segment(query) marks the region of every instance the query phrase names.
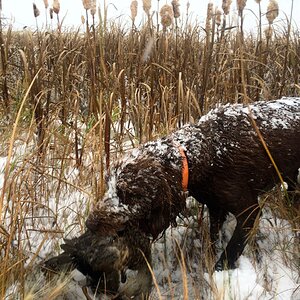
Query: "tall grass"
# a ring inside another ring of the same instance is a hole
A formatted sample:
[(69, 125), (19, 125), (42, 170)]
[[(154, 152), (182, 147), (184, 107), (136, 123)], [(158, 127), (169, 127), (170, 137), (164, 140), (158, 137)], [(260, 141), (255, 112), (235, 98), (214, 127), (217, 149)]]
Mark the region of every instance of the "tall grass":
[[(205, 28), (196, 22), (190, 21), (188, 8), (185, 21), (179, 14), (177, 0), (161, 12), (163, 24), (159, 24), (160, 1), (157, 2), (157, 12), (152, 14), (150, 1), (144, 1), (145, 21), (136, 28), (136, 13), (132, 11), (132, 26), (108, 20), (106, 5), (96, 11), (94, 6), (87, 7), (83, 26), (76, 30), (64, 29), (57, 0), (52, 8), (44, 0), (46, 13), (50, 12), (50, 22), (46, 19), (47, 27), (15, 31), (0, 18), (0, 96), (1, 132), (0, 157), (8, 157), (2, 171), (3, 177), (0, 212), (0, 299), (8, 295), (7, 288), (16, 283), (14, 292), (24, 298), (26, 293), (26, 279), (33, 265), (37, 263), (49, 239), (59, 240), (63, 233), (73, 235), (84, 229), (84, 220), (90, 207), (103, 193), (103, 175), (113, 159), (130, 147), (165, 134), (186, 123), (195, 121), (217, 103), (229, 103), (279, 98), (283, 95), (300, 96), (300, 56), (299, 29), (291, 26), (292, 17), (285, 22), (270, 21), (265, 31), (262, 11), (257, 17), (257, 32), (247, 33), (243, 25), (243, 7), (239, 8), (238, 24), (230, 23), (229, 8), (225, 0), (222, 12), (216, 11), (212, 3), (208, 8)], [(78, 203), (65, 204), (63, 199), (71, 194), (78, 195)], [(30, 239), (36, 230), (42, 237), (35, 243)], [(74, 214), (73, 223), (67, 223), (68, 214)], [(99, 15), (99, 24), (95, 20), (95, 13)], [(186, 266), (182, 258), (182, 267), (186, 273)], [(41, 18), (35, 10), (35, 18)]]

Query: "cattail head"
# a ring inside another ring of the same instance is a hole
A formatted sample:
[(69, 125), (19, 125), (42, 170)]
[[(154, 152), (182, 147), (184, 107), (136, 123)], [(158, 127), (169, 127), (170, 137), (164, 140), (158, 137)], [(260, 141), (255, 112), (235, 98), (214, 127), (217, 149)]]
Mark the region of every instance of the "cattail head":
[(190, 6), (190, 2), (188, 1), (186, 5), (187, 10), (187, 14), (188, 13)]
[(83, 5), (85, 10), (89, 10), (91, 7), (91, 0), (82, 0)]
[(59, 0), (53, 0), (53, 12), (57, 14), (59, 14), (60, 8), (60, 4)]
[(138, 1), (136, 0), (132, 0), (130, 7), (131, 13), (131, 17), (133, 22), (134, 22), (137, 15), (138, 3)]
[(222, 13), (220, 9), (216, 9), (215, 14), (215, 22), (217, 26), (220, 26), (221, 25)]
[(264, 33), (266, 37), (266, 39), (270, 40), (273, 34), (273, 31), (272, 26), (268, 26), (265, 30)]
[(93, 17), (96, 13), (97, 4), (96, 6), (96, 0), (92, 0), (91, 3), (91, 5), (90, 12)]
[(231, 7), (232, 0), (223, 0), (222, 3), (222, 8), (225, 15), (228, 15), (230, 10), (230, 5)]
[(44, 5), (46, 10), (49, 6), (49, 4), (48, 0), (44, 0)]
[(53, 8), (50, 8), (49, 13), (51, 21), (53, 18)]
[(207, 11), (206, 22), (205, 27), (206, 33), (209, 33), (211, 28), (211, 21), (213, 17), (213, 3), (211, 2), (209, 2), (207, 6)]
[(262, 0), (255, 0), (255, 1), (258, 5), (261, 1)]
[(180, 11), (179, 6), (180, 8), (179, 0), (174, 0), (171, 2), (173, 9), (174, 18), (179, 18), (180, 16)]
[(279, 13), (279, 8), (278, 4), (276, 0), (270, 0), (270, 1), (268, 5), (267, 10), (266, 17), (270, 25), (271, 25), (278, 15)]
[(37, 18), (40, 14), (40, 12), (35, 3), (33, 3), (33, 9), (34, 17)]
[(212, 19), (213, 15), (213, 3), (211, 2), (209, 2), (207, 6), (207, 19), (210, 20)]
[(143, 9), (148, 16), (150, 15), (151, 4), (151, 0), (143, 0)]
[(240, 16), (242, 16), (244, 8), (245, 8), (247, 0), (237, 0), (237, 7), (239, 15)]
[(173, 10), (173, 9), (170, 5), (166, 4), (162, 6), (160, 11), (161, 23), (163, 27), (164, 30), (168, 27), (172, 25), (174, 17)]

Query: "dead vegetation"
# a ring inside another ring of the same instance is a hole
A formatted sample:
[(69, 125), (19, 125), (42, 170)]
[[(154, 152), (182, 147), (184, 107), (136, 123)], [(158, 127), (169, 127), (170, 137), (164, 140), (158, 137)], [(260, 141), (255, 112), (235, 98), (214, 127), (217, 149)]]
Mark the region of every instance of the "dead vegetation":
[[(42, 258), (49, 239), (58, 239), (64, 234), (74, 235), (84, 228), (84, 221), (89, 208), (103, 192), (103, 173), (113, 159), (128, 148), (166, 133), (186, 123), (195, 121), (217, 103), (228, 103), (274, 99), (284, 96), (300, 96), (300, 54), (299, 29), (292, 26), (292, 18), (276, 23), (278, 8), (271, 0), (267, 14), (258, 11), (256, 31), (246, 32), (243, 23), (244, 1), (239, 1), (237, 23), (230, 23), (230, 1), (223, 1), (222, 11), (209, 4), (204, 26), (190, 20), (188, 7), (185, 12), (179, 11), (178, 0), (160, 8), (161, 23), (150, 1), (143, 1), (144, 21), (140, 26), (136, 27), (136, 1), (132, 1), (130, 25), (108, 21), (106, 7), (95, 8), (95, 1), (83, 1), (86, 14), (83, 19), (85, 30), (70, 30), (64, 28), (60, 15), (59, 1), (54, 1), (53, 7), (49, 7), (48, 1), (44, 1), (47, 16), (47, 27), (42, 29), (15, 31), (0, 18), (0, 128), (1, 132), (0, 155), (2, 160), (0, 206), (0, 298), (12, 298), (8, 288), (14, 285), (13, 294), (25, 299), (27, 276), (34, 265)], [(33, 17), (41, 18), (39, 7), (33, 6)], [(33, 232), (38, 232), (40, 238), (32, 242)], [(299, 220), (290, 219), (299, 230)], [(99, 14), (99, 24), (95, 20), (95, 14)]]

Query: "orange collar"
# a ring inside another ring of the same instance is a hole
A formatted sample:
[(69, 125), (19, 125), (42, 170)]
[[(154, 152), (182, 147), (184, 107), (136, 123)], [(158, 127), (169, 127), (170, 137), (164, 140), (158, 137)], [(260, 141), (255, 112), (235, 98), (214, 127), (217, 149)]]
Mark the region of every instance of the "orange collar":
[(182, 188), (184, 192), (187, 192), (188, 188), (189, 173), (188, 162), (185, 152), (182, 146), (180, 144), (176, 146), (178, 147), (182, 160)]

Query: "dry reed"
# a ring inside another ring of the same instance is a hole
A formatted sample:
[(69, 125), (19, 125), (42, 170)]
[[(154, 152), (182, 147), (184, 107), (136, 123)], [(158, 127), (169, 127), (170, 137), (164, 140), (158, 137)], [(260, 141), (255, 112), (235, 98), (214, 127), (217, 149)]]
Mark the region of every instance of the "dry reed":
[[(140, 143), (167, 133), (186, 123), (195, 121), (217, 103), (240, 102), (244, 100), (276, 99), (282, 95), (300, 96), (300, 67), (298, 31), (285, 24), (281, 28), (272, 24), (277, 16), (278, 6), (269, 7), (267, 16), (270, 26), (264, 27), (260, 21), (257, 37), (253, 34), (240, 35), (240, 29), (221, 21), (221, 13), (209, 5), (205, 31), (198, 23), (182, 22), (179, 16), (178, 1), (172, 1), (172, 6), (162, 6), (161, 12), (163, 31), (149, 19), (139, 28), (128, 28), (117, 22), (108, 22), (106, 8), (99, 10), (100, 23), (90, 27), (87, 15), (85, 32), (62, 30), (48, 27), (44, 30), (14, 32), (11, 27), (5, 27), (0, 18), (0, 73), (1, 101), (0, 105), (1, 121), (1, 157), (9, 157), (3, 176), (4, 184), (2, 188), (0, 213), (2, 222), (0, 228), (0, 248), (1, 262), (0, 295), (2, 299), (8, 288), (18, 281), (17, 295), (25, 295), (26, 277), (39, 258), (38, 250), (44, 246), (43, 239), (47, 234), (56, 251), (63, 231), (67, 235), (75, 234), (84, 229), (84, 221), (90, 207), (102, 195), (104, 188), (103, 175), (112, 160), (126, 150)], [(212, 257), (204, 253), (205, 261), (199, 271), (201, 276), (213, 265)], [(227, 21), (229, 20), (231, 1), (224, 0), (222, 8)], [(51, 18), (60, 12), (59, 1), (55, 0), (49, 11)], [(63, 198), (70, 199), (70, 193), (76, 195), (76, 208), (63, 202)], [(95, 1), (84, 3), (94, 18), (96, 12)], [(41, 240), (37, 246), (30, 238), (35, 230), (40, 232)], [(143, 10), (150, 17), (151, 1), (143, 1)], [(132, 22), (137, 17), (137, 2), (132, 0)], [(179, 252), (184, 276), (189, 266)], [(298, 223), (293, 214), (284, 214), (294, 225)], [(247, 1), (239, 1), (239, 10), (242, 14)], [(211, 278), (211, 287), (216, 298), (220, 297)], [(72, 224), (67, 223), (69, 213), (75, 213)], [(29, 258), (32, 263), (29, 271), (25, 262)], [(203, 232), (203, 244), (207, 243), (207, 233)], [(43, 1), (47, 10), (49, 2)], [(266, 38), (261, 34), (266, 29)], [(177, 25), (172, 27), (174, 19)]]

